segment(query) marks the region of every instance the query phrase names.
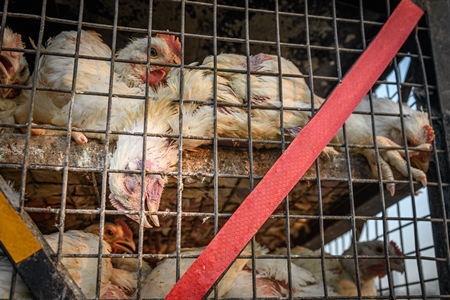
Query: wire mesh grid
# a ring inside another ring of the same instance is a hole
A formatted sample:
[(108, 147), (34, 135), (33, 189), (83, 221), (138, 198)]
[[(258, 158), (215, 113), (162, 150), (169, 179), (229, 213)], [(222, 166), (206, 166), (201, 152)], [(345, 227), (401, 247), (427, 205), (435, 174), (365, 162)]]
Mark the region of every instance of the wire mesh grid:
[[(55, 246), (56, 260), (87, 255), (63, 250), (66, 238), (62, 233), (68, 230), (79, 230), (98, 222), (101, 241), (108, 223), (118, 218), (125, 221), (132, 230), (136, 247), (134, 254), (112, 254), (103, 243), (96, 241), (99, 255), (87, 254), (97, 262), (95, 287), (89, 296), (107, 298), (100, 279), (109, 258), (127, 257), (136, 259), (132, 273), (144, 278), (146, 264), (164, 260), (170, 262), (169, 278), (160, 279), (166, 287), (180, 277), (184, 259), (196, 257), (200, 252), (184, 252), (184, 248), (206, 246), (276, 160), (290, 144), (292, 130), (301, 129), (278, 121), (300, 111), (312, 117), (321, 104), (311, 101), (303, 108), (289, 106), (289, 96), (283, 87), (289, 79), (307, 82), (310, 98), (327, 97), (382, 27), (397, 3), (393, 1), (332, 1), (328, 3), (304, 2), (208, 1), (90, 2), (59, 1), (38, 2), (26, 6), (19, 1), (4, 1), (0, 34), (4, 34), (7, 26), (20, 33), (27, 48), (14, 50), (25, 54), (32, 74), (38, 74), (43, 64), (36, 63), (43, 57), (62, 57), (75, 66), (61, 72), (70, 79), (63, 84), (48, 86), (39, 83), (37, 75), (11, 88), (24, 88), (19, 98), (29, 91), (30, 108), (36, 115), (26, 114), (25, 122), (16, 124), (2, 123), (1, 151), (0, 174), (12, 182), (21, 199), (20, 211), (27, 211), (44, 234), (60, 233)], [(425, 213), (429, 203), (415, 194), (421, 186), (410, 170), (405, 177), (393, 168), (395, 179), (380, 181), (374, 176), (365, 157), (354, 152), (374, 147), (378, 167), (382, 164), (378, 153), (386, 150), (386, 145), (352, 143), (352, 128), (344, 128), (343, 137), (329, 144), (337, 150), (321, 156), (255, 236), (250, 252), (243, 252), (238, 262), (250, 259), (239, 275), (251, 274), (248, 285), (234, 294), (223, 292), (223, 287), (215, 287), (215, 297), (273, 296), (279, 298), (335, 296), (331, 282), (320, 283), (331, 257), (319, 255), (319, 274), (307, 286), (319, 286), (317, 294), (300, 293), (294, 276), (297, 272), (296, 259), (314, 261), (290, 250), (299, 245), (339, 255), (358, 240), (382, 239), (384, 252), (393, 239), (405, 254), (406, 273), (388, 273), (377, 285), (379, 298), (414, 299), (448, 298), (448, 218), (448, 139), (442, 110), (448, 106), (436, 87), (428, 24), (424, 17), (372, 91), (369, 102), (373, 105), (381, 96), (423, 110), (436, 133), (428, 174), (428, 190), (437, 208)], [(181, 70), (175, 76), (179, 85), (169, 103), (176, 113), (171, 116), (172, 128), (182, 128), (180, 137), (176, 129), (159, 131), (153, 119), (163, 118), (164, 114), (143, 114), (138, 127), (116, 126), (114, 106), (119, 98), (129, 101), (124, 110), (139, 104), (142, 111), (151, 112), (159, 95), (151, 86), (152, 66)], [(129, 42), (130, 37), (157, 35), (177, 36), (180, 42), (179, 60), (154, 61), (149, 37), (141, 51), (145, 58), (116, 56)], [(46, 92), (69, 99), (64, 122), (38, 122), (39, 94)], [(112, 173), (138, 180), (125, 188), (137, 191), (139, 197), (134, 208), (115, 209), (110, 201)], [(260, 261), (273, 261), (284, 261), (286, 281), (277, 282), (276, 293), (266, 295), (258, 289), (262, 276), (257, 267)], [(89, 97), (91, 103), (106, 102), (102, 128), (79, 125), (76, 102), (82, 96)], [(120, 90), (115, 67), (121, 63), (144, 67), (142, 90)], [(277, 93), (283, 104), (267, 105), (267, 95), (254, 96), (250, 83), (258, 76), (277, 79)], [(111, 165), (121, 140), (125, 136), (140, 149), (140, 163)], [(241, 77), (246, 84), (242, 87), (244, 102), (225, 103), (222, 78)], [(95, 52), (80, 52), (86, 45), (81, 30), (93, 30), (100, 33), (111, 52), (103, 56)], [(192, 120), (186, 111), (190, 104), (212, 108), (211, 130), (206, 134), (194, 128), (203, 120)], [(257, 133), (258, 113), (273, 111), (280, 115), (272, 124), (281, 133), (276, 140)], [(168, 147), (175, 162), (170, 167), (152, 168), (156, 163), (147, 164), (153, 152), (143, 150), (162, 143)], [(72, 52), (54, 50), (44, 42), (64, 30), (75, 31)], [(196, 70), (208, 73), (213, 88), (209, 99), (200, 98), (201, 87), (189, 86), (189, 75)], [(372, 124), (377, 116), (396, 117), (402, 125), (399, 133), (401, 144), (407, 145), (406, 116), (401, 116), (402, 106), (395, 106), (394, 111), (386, 113), (366, 113)], [(149, 214), (146, 189), (139, 186), (153, 177), (153, 193), (161, 192), (159, 185), (164, 185), (158, 210)], [(85, 72), (83, 62), (94, 65), (107, 65), (105, 85), (99, 88)], [(240, 133), (220, 131), (222, 119), (240, 111), (245, 124)], [(153, 294), (146, 279), (136, 280), (126, 296), (148, 298)], [(260, 72), (252, 58), (259, 53), (276, 55), (272, 72)], [(354, 294), (339, 296), (372, 296), (364, 290), (364, 271), (356, 269)], [(240, 62), (228, 67), (220, 59), (219, 53), (240, 53)], [(281, 57), (289, 59), (302, 72), (285, 72)], [(72, 133), (86, 134), (89, 140), (84, 145), (71, 141)], [(280, 247), (287, 247), (286, 254), (260, 252), (256, 242), (273, 251)], [(214, 55), (209, 65), (190, 65), (210, 55)], [(405, 164), (411, 170), (409, 155), (417, 149), (403, 147), (406, 153)], [(391, 196), (384, 185), (395, 183), (395, 196)], [(350, 230), (344, 242), (328, 243)], [(357, 267), (369, 259), (359, 252)], [(35, 136), (35, 129), (45, 129), (48, 135)], [(17, 291), (13, 279), (4, 286)], [(153, 228), (143, 228), (144, 220), (152, 221)], [(243, 277), (238, 277), (236, 288), (246, 283)], [(383, 254), (383, 266), (393, 267)], [(370, 135), (376, 136), (375, 127), (370, 125)], [(432, 236), (433, 240), (422, 241), (422, 236)], [(136, 216), (136, 223), (126, 216)]]
[[(391, 239), (398, 241), (403, 251), (404, 255), (411, 258), (405, 260), (405, 265), (406, 271), (404, 274), (394, 273), (394, 288), (396, 295), (413, 295), (420, 298), (427, 294), (429, 298), (437, 298), (440, 293), (439, 288), (439, 281), (436, 266), (435, 267), (436, 258), (434, 251), (434, 244), (432, 236), (431, 219), (429, 210), (421, 204), (416, 204), (417, 209), (421, 211), (418, 217), (419, 220), (415, 223), (409, 219), (413, 217), (410, 198), (409, 197), (388, 208), (386, 214), (390, 217), (399, 218), (388, 222), (388, 232)], [(366, 225), (361, 235), (360, 241), (368, 241), (383, 238), (383, 232), (382, 223), (370, 219), (365, 225)], [(325, 246), (326, 251), (333, 254), (340, 254), (350, 246), (351, 238), (351, 233), (349, 232)], [(380, 278), (377, 284), (381, 295), (389, 295), (389, 284), (386, 278)], [(426, 202), (427, 198), (425, 194), (416, 198), (420, 201)], [(420, 250), (420, 263), (416, 256), (416, 254)], [(419, 249), (415, 245), (415, 239), (418, 239)], [(415, 236), (414, 231), (415, 229), (420, 235)], [(381, 213), (376, 216), (381, 218)]]

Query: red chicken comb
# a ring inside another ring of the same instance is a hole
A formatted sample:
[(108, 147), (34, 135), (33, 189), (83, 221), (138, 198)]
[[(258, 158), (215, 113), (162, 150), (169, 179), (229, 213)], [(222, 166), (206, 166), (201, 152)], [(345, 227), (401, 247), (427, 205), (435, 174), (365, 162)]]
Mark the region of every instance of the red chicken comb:
[(157, 34), (156, 37), (164, 39), (166, 42), (172, 49), (179, 58), (181, 55), (181, 44), (179, 40), (176, 36), (168, 34)]
[(122, 228), (125, 237), (129, 237), (131, 239), (133, 238), (133, 234), (131, 230), (127, 224), (123, 220), (119, 219), (115, 219), (114, 222)]
[(20, 34), (16, 33), (14, 33), (14, 37), (11, 46), (7, 45), (10, 46), (8, 47), (21, 49), (25, 48), (23, 42), (22, 43), (22, 38)]
[(394, 248), (396, 256), (397, 254), (397, 256), (401, 256), (405, 255), (403, 253), (395, 242), (391, 240), (390, 243), (390, 245)]
[[(6, 42), (4, 37), (3, 42), (3, 47), (9, 48), (24, 49), (25, 47), (24, 43), (22, 42), (22, 38), (20, 34), (14, 32), (13, 37), (11, 40), (6, 40)], [(23, 55), (23, 52), (16, 52), (13, 50), (9, 52), (12, 57), (19, 57)], [(11, 30), (7, 28), (6, 30)], [(6, 33), (7, 32), (3, 33), (6, 34)]]

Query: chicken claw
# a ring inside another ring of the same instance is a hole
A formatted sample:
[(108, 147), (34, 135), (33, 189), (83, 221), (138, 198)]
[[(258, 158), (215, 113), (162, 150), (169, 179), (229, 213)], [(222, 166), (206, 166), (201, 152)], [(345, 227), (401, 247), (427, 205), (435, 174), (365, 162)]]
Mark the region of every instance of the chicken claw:
[(72, 132), (71, 135), (72, 139), (78, 143), (79, 144), (85, 144), (88, 140), (85, 135), (81, 132)]
[[(33, 135), (44, 135), (46, 134), (46, 130), (44, 129), (31, 128), (30, 133)], [(22, 128), (20, 129), (22, 133), (26, 133), (27, 129), (26, 128)], [(38, 124), (32, 123), (32, 125), (36, 125)], [(28, 125), (27, 123), (26, 125)]]
[[(46, 129), (40, 129), (32, 128), (30, 132), (31, 132), (32, 135), (43, 135), (60, 136), (64, 136), (67, 134), (66, 131), (54, 130), (47, 131)], [(71, 137), (76, 143), (81, 144), (85, 144), (88, 140), (86, 136), (81, 132), (71, 132)], [(22, 133), (26, 133), (26, 128), (21, 128)], [(32, 125), (36, 125), (38, 124), (32, 123)]]
[[(379, 157), (382, 178), (389, 181), (394, 180), (393, 173), (391, 167), (393, 167), (399, 171), (403, 176), (408, 177), (410, 171), (413, 179), (421, 182), (424, 188), (427, 186), (427, 180), (426, 175), (423, 170), (413, 167), (408, 168), (408, 165), (405, 159), (405, 150), (383, 149), (379, 149), (380, 156)], [(375, 177), (378, 177), (378, 168), (376, 160), (376, 154), (375, 149), (363, 149), (358, 151), (365, 156), (368, 161), (372, 171)], [(397, 147), (401, 148), (402, 147), (384, 136), (377, 136), (376, 141), (379, 146), (390, 147)], [(431, 150), (431, 144), (422, 144), (409, 151), (409, 156), (412, 157), (420, 155), (421, 151), (427, 151)], [(386, 188), (390, 191), (391, 197), (395, 195), (395, 183), (386, 183)], [(364, 145), (373, 145), (373, 140), (371, 139), (361, 143)]]

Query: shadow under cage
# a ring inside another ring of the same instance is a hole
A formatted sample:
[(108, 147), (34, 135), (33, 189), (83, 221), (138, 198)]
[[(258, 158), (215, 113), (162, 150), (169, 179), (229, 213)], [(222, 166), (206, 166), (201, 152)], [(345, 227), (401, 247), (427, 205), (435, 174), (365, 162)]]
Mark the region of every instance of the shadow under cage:
[[(316, 112), (382, 28), (399, 1), (185, 1), (77, 1), (53, 0), (40, 2), (4, 1), (2, 16), (0, 127), (0, 175), (11, 185), (0, 184), (1, 190), (15, 189), (16, 211), (30, 216), (55, 253), (48, 253), (55, 261), (61, 261), (86, 298), (163, 298), (191, 263), (210, 242)], [(426, 13), (353, 115), (268, 220), (214, 288), (214, 298), (275, 297), (279, 299), (366, 296), (372, 299), (449, 299), (449, 172), (447, 76), (445, 54), (449, 41), (444, 32), (450, 27), (448, 1), (423, 1), (418, 4)], [(31, 294), (5, 256), (1, 258), (1, 298), (37, 297), (31, 286)], [(15, 72), (7, 51), (26, 59)], [(7, 27), (20, 34), (22, 43), (9, 44)]]

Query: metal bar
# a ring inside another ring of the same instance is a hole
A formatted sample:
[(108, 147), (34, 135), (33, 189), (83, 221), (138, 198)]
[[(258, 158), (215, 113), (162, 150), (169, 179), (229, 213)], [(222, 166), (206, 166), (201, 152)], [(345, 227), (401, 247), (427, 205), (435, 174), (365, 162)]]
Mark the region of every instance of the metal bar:
[[(280, 16), (279, 5), (278, 0), (275, 0), (275, 9), (276, 43), (277, 60), (278, 70), (278, 95), (281, 104), (279, 110), (280, 117), (279, 128), (281, 135), (281, 154), (285, 151), (286, 147), (286, 143), (284, 134), (284, 120), (283, 81), (284, 74), (283, 73), (281, 55), (281, 47)], [(291, 244), (290, 214), (289, 195), (287, 195), (284, 200), (285, 214), (284, 212), (286, 228), (285, 230), (286, 246), (286, 259), (288, 279), (288, 297), (291, 298), (293, 297), (292, 279)], [(309, 33), (306, 29), (306, 34), (308, 37)]]
[[(148, 4), (147, 32), (146, 33), (147, 37), (146, 60), (145, 62), (146, 66), (145, 72), (146, 72), (145, 86), (144, 97), (145, 101), (144, 110), (144, 126), (142, 136), (143, 140), (142, 147), (142, 161), (143, 163), (140, 171), (141, 173), (141, 183), (145, 183), (146, 171), (147, 152), (148, 134), (148, 130), (149, 116), (148, 112), (149, 108), (149, 94), (150, 66), (155, 65), (151, 60), (151, 49), (152, 33), (153, 25), (152, 27), (153, 15), (153, 1), (150, 0)], [(145, 194), (145, 189), (141, 188), (140, 198), (139, 223), (137, 253), (138, 251), (137, 278), (141, 278), (142, 270), (142, 260), (144, 237), (144, 226), (141, 225), (148, 216), (145, 212), (146, 203)], [(138, 300), (141, 296), (141, 290), (142, 284), (141, 280), (137, 280), (137, 284), (135, 294)]]
[[(379, 198), (381, 207), (383, 230), (384, 252), (387, 253), (386, 261), (387, 269), (390, 270), (389, 256), (387, 251), (388, 247), (388, 236), (387, 238), (388, 224), (386, 218), (386, 208), (387, 208), (384, 190), (384, 183), (380, 180), (379, 179), (378, 186), (380, 196)], [(371, 115), (371, 124), (373, 143), (375, 153), (377, 168), (377, 177), (380, 179), (382, 178), (380, 158), (379, 149), (376, 140), (377, 135), (375, 123), (375, 117), (373, 113), (374, 109), (373, 107), (372, 90), (369, 93), (369, 99)], [(391, 273), (388, 271), (387, 274), (389, 290), (389, 295), (395, 296), (394, 290), (392, 286), (393, 285)], [(390, 5), (389, 1), (386, 1), (387, 11), (387, 16), (390, 16)], [(355, 256), (356, 254), (356, 248), (354, 248)]]
[[(417, 213), (415, 197), (414, 192), (414, 184), (411, 172), (409, 172), (408, 177), (410, 194), (410, 198), (412, 203), (413, 218), (415, 219), (413, 223), (414, 239), (415, 249), (420, 249), (419, 238), (419, 233), (417, 221)], [(421, 255), (420, 251), (416, 251), (416, 261), (419, 273), (420, 285), (422, 295), (427, 296), (426, 287), (424, 281), (424, 272), (421, 260)], [(403, 117), (403, 106), (402, 104), (404, 101), (400, 92), (399, 95), (398, 104), (400, 115), (401, 130), (403, 138), (403, 144), (407, 146), (408, 142), (405, 127), (405, 121)], [(397, 59), (395, 56), (394, 61), (394, 73), (396, 78), (396, 82), (398, 82), (401, 80), (398, 67)], [(405, 147), (405, 158), (407, 165), (408, 169), (411, 170), (411, 165), (408, 147)], [(401, 90), (400, 85), (397, 83), (397, 92)]]
[[(450, 30), (450, 6), (448, 1), (444, 0), (440, 0), (432, 1), (424, 0), (423, 4), (426, 10), (433, 56), (435, 79), (438, 87), (436, 95), (426, 95), (433, 113), (442, 115), (442, 122), (433, 122), (433, 128), (437, 134), (433, 145), (434, 149), (443, 149), (447, 152), (440, 155), (434, 154), (430, 163), (430, 169), (427, 175), (432, 181), (449, 183), (450, 179), (450, 150), (449, 146), (450, 140), (450, 102), (449, 98), (450, 92), (449, 70), (446, 66), (448, 59), (447, 49), (450, 49), (450, 40), (447, 35)], [(437, 263), (440, 290), (441, 294), (450, 295), (450, 258), (449, 239), (450, 225), (449, 221), (450, 209), (450, 188), (441, 186), (428, 188), (429, 202), (431, 216), (435, 218), (442, 218), (442, 224), (433, 223), (433, 235), (435, 242), (435, 249), (436, 257), (446, 258), (446, 263)], [(422, 69), (424, 70), (423, 62)]]
[[(103, 238), (105, 222), (106, 198), (108, 175), (109, 159), (111, 158), (106, 153), (108, 153), (110, 142), (110, 131), (113, 100), (114, 67), (115, 62), (114, 59), (116, 51), (116, 46), (117, 40), (116, 33), (117, 35), (118, 13), (119, 1), (115, 0), (114, 5), (114, 15), (112, 29), (113, 32), (111, 49), (110, 66), (107, 99), (107, 108), (105, 130), (104, 132), (105, 136), (103, 153), (105, 153), (103, 159), (103, 165), (101, 187), (99, 221), (99, 233), (98, 252), (99, 254), (97, 262), (96, 287), (95, 297), (97, 298), (101, 297), (101, 284), (103, 260), (101, 256), (104, 252), (103, 247)], [(83, 12), (83, 7), (80, 7), (80, 12)]]
[[(218, 67), (217, 63), (218, 47), (218, 36), (217, 31), (218, 21), (217, 0), (213, 0), (212, 7), (213, 29), (212, 27), (213, 45), (213, 114), (213, 125), (214, 129), (213, 134), (213, 164), (214, 168), (213, 185), (213, 201), (214, 217), (214, 235), (217, 235), (219, 228), (219, 182), (218, 169), (219, 165), (218, 160), (218, 151), (219, 153), (218, 145), (219, 139), (218, 141), (217, 116), (217, 102), (218, 104), (217, 85), (218, 80), (217, 77)], [(218, 284), (215, 284), (213, 289), (214, 293), (214, 298), (217, 299), (219, 298)]]
[[(58, 237), (57, 258), (59, 261), (62, 253), (62, 249), (64, 233), (65, 219), (65, 211), (67, 196), (67, 190), (69, 170), (68, 171), (69, 163), (69, 157), (71, 145), (71, 131), (75, 99), (75, 93), (77, 81), (78, 65), (79, 60), (77, 55), (79, 54), (80, 45), (81, 37), (81, 22), (83, 18), (83, 14), (79, 13), (78, 19), (80, 22), (77, 28), (77, 35), (75, 43), (75, 52), (73, 66), (71, 90), (69, 102), (69, 107), (67, 125), (66, 140), (66, 144), (64, 156), (62, 164), (63, 168), (62, 171), (63, 175), (61, 187), (61, 195), (59, 221), (58, 227), (59, 233)], [(84, 2), (85, 1), (81, 0), (79, 5), (80, 13), (83, 12)], [(37, 72), (35, 72), (35, 77), (37, 77)]]
[[(246, 95), (247, 103), (246, 108), (247, 112), (248, 136), (248, 145), (249, 167), (249, 189), (251, 192), (254, 188), (253, 163), (253, 144), (252, 123), (251, 118), (253, 106), (251, 99), (251, 76), (250, 71), (251, 61), (250, 63), (251, 49), (249, 16), (251, 8), (250, 9), (249, 0), (245, 0), (244, 8), (244, 16), (245, 45), (246, 67)], [(251, 259), (252, 271), (251, 269), (252, 277), (252, 290), (254, 298), (257, 296), (256, 281), (256, 268), (255, 266), (256, 262), (254, 254), (255, 252), (255, 236), (251, 240), (251, 251), (252, 255)]]
[[(177, 187), (178, 187), (176, 208), (177, 212), (176, 221), (176, 281), (178, 281), (181, 276), (181, 261), (180, 257), (181, 253), (181, 240), (182, 214), (183, 210), (182, 203), (183, 203), (182, 194), (183, 179), (181, 174), (183, 170), (182, 167), (182, 137), (180, 136), (178, 140), (178, 157), (177, 180)], [(184, 102), (183, 92), (185, 87), (184, 84), (184, 76), (185, 54), (185, 22), (186, 4), (183, 2), (181, 2), (181, 20), (180, 37), (181, 47), (180, 70), (180, 86), (179, 119), (178, 125), (179, 127), (179, 132), (182, 133), (183, 131), (183, 100)]]

